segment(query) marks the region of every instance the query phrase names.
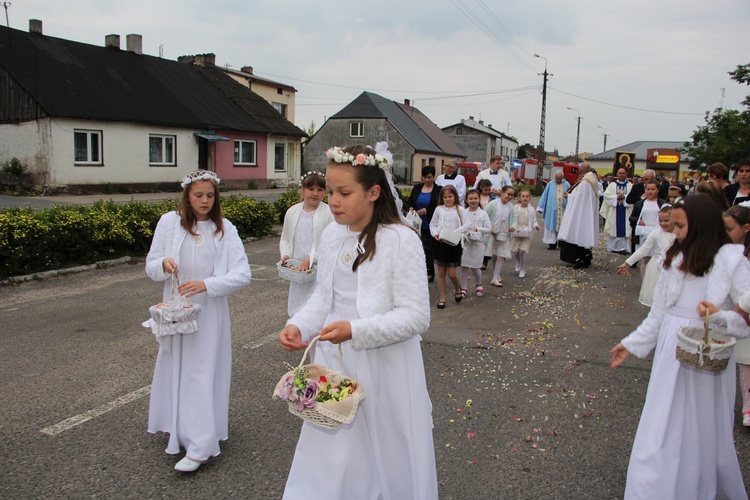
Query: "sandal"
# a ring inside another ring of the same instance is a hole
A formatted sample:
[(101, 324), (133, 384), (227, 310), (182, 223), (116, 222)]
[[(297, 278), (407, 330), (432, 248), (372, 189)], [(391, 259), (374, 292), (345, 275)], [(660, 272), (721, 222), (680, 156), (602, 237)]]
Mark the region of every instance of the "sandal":
[(462, 287), (460, 294), (461, 293), (462, 298), (465, 298), (467, 295), (467, 289), (463, 289)]
[(476, 288), (476, 296), (480, 297), (484, 295), (484, 290), (482, 285), (477, 285)]
[(454, 294), (454, 298), (456, 303), (460, 303), (461, 302), (463, 298), (463, 294), (460, 292)]
[(440, 309), (444, 309), (446, 304), (446, 302), (444, 301), (439, 301), (437, 304), (437, 308)]

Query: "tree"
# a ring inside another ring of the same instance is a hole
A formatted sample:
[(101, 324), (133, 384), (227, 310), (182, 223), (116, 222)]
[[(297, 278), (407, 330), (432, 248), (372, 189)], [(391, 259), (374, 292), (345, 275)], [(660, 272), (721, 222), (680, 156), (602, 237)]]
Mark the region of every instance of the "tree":
[[(705, 117), (706, 125), (695, 130), (692, 136), (692, 142), (685, 142), (681, 151), (686, 153), (691, 159), (691, 167), (695, 170), (704, 171), (706, 166), (716, 162), (721, 162), (730, 167), (743, 159), (750, 158), (750, 95), (741, 104), (747, 109), (737, 110), (718, 108), (712, 113), (707, 111)], [(728, 73), (733, 80), (741, 84), (750, 85), (750, 64), (736, 66), (735, 70)]]

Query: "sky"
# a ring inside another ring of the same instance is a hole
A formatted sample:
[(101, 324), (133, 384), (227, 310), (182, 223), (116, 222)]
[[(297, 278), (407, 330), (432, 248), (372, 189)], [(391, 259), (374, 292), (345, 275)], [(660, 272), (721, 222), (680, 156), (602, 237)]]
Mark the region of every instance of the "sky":
[(252, 66), (256, 75), (293, 86), (297, 90), (295, 124), (306, 130), (313, 121), (316, 129), (365, 90), (398, 102), (407, 99), (441, 128), (471, 116), (518, 139), (520, 143), (539, 143), (544, 65), (549, 72), (545, 149), (566, 155), (575, 152), (578, 119), (580, 115), (580, 152), (601, 153), (606, 133), (607, 150), (638, 140), (685, 141), (705, 122), (705, 113), (720, 108), (739, 109), (750, 88), (732, 81), (727, 72), (750, 61), (750, 0), (685, 1), (681, 0), (528, 0), (524, 2), (488, 0), (162, 0), (115, 2), (104, 0), (12, 0), (6, 10), (11, 28), (28, 30), (28, 19), (42, 19), (44, 35), (103, 46), (106, 34), (120, 34), (123, 48), (127, 33), (142, 34), (144, 54), (175, 60), (181, 55), (215, 53), (217, 65), (235, 67)]

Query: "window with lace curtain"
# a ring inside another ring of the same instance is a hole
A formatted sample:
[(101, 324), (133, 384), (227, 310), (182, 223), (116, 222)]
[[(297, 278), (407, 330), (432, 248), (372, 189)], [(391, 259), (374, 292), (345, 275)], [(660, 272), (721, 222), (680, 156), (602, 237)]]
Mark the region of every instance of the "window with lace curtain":
[(170, 135), (157, 135), (153, 134), (149, 136), (149, 164), (157, 166), (172, 166), (176, 164), (175, 159), (175, 150), (176, 136)]
[(102, 154), (102, 130), (74, 130), (74, 165), (103, 165)]

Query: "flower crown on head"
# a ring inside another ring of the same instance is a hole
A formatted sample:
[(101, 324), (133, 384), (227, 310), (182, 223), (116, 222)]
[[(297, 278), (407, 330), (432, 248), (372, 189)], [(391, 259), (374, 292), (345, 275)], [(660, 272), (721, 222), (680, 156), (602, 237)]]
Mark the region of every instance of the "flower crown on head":
[(188, 185), (194, 182), (204, 180), (213, 180), (217, 184), (221, 183), (218, 177), (215, 172), (210, 171), (206, 170), (197, 170), (188, 174), (182, 178), (181, 182), (181, 186), (183, 189)]
[[(360, 153), (356, 155), (343, 151), (341, 147), (335, 146), (330, 148), (326, 153), (327, 158), (337, 163), (350, 163), (354, 166), (364, 165), (365, 166), (377, 166), (383, 170), (388, 170), (390, 162), (392, 164), (392, 155), (387, 149), (387, 143), (383, 142), (377, 145), (375, 154), (370, 154)], [(381, 144), (385, 145), (381, 148)]]
[(325, 178), (325, 174), (321, 172), (317, 171), (309, 171), (303, 175), (300, 180), (299, 185), (301, 188), (303, 185), (303, 181), (309, 176), (313, 175), (317, 175)]

